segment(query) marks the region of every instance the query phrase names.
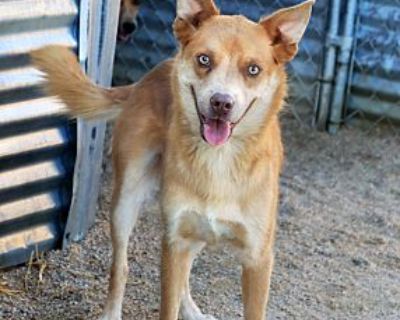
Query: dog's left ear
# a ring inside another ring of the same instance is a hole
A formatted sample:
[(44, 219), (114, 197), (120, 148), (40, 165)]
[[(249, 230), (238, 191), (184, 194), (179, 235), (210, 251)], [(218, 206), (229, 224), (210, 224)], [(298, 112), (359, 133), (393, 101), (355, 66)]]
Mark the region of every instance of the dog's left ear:
[(274, 58), (279, 63), (285, 63), (293, 59), (298, 50), (298, 45), (305, 31), (310, 19), (313, 4), (315, 3), (315, 0), (308, 0), (300, 4), (289, 8), (280, 10), (265, 18), (261, 19), (260, 24), (264, 27), (272, 41), (272, 44), (274, 48)]
[(214, 0), (177, 0), (177, 15), (173, 26), (175, 35), (182, 45), (185, 45), (189, 42), (192, 35), (201, 25), (205, 21), (211, 17), (219, 14), (219, 11), (215, 5)]

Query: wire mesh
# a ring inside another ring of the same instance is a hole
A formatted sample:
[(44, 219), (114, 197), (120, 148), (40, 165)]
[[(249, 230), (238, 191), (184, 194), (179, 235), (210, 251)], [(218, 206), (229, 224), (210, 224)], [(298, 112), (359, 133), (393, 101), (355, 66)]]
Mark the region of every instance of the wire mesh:
[(358, 120), (365, 120), (363, 127), (367, 130), (373, 130), (384, 123), (395, 134), (400, 136), (400, 90), (400, 0), (359, 0), (358, 17), (356, 25), (354, 46), (347, 91), (346, 108), (343, 121), (348, 124)]
[[(119, 43), (117, 47), (114, 71), (114, 84), (119, 85), (137, 81), (148, 71), (158, 63), (172, 56), (176, 50), (176, 42), (172, 33), (172, 24), (175, 17), (175, 0), (150, 0), (141, 2), (138, 20), (138, 28), (134, 35), (129, 42)], [(300, 47), (299, 53), (294, 61), (288, 67), (290, 88), (287, 111), (291, 113), (304, 125), (311, 125), (317, 102), (317, 96), (319, 91), (321, 68), (324, 57), (323, 53), (327, 29), (329, 4), (329, 0), (319, 0), (314, 7), (313, 14), (311, 21)], [(300, 0), (276, 0), (272, 1), (250, 0), (217, 0), (216, 3), (224, 14), (242, 14), (254, 21), (258, 21), (262, 16), (267, 15), (278, 9), (298, 4)]]

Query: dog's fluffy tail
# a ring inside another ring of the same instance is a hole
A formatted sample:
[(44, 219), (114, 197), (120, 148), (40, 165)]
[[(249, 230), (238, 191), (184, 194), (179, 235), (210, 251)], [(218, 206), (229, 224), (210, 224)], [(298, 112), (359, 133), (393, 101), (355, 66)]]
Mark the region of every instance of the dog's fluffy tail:
[(74, 53), (66, 47), (54, 45), (50, 45), (34, 51), (30, 54), (33, 64), (44, 73), (47, 81), (45, 85), (45, 89), (50, 95), (54, 95), (59, 97), (67, 107), (71, 116), (87, 118), (112, 117), (117, 113), (121, 107), (121, 103), (128, 98), (128, 91), (126, 87), (107, 89), (97, 86), (85, 75), (80, 66)]

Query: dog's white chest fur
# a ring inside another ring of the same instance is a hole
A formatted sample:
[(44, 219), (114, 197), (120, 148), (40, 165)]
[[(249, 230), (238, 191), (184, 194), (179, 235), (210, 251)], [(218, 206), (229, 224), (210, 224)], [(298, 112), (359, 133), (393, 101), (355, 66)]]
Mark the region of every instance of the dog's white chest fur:
[(247, 240), (247, 229), (242, 217), (241, 213), (237, 206), (233, 205), (223, 208), (214, 207), (196, 208), (181, 208), (173, 221), (171, 238), (178, 238), (191, 241), (204, 243), (211, 246), (223, 243), (231, 243), (238, 247), (245, 247)]

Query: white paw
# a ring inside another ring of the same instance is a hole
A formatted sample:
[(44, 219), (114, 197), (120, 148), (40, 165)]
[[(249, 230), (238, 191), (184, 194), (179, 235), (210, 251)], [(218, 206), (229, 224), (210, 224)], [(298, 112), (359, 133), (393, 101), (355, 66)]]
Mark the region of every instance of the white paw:
[(214, 316), (206, 314), (202, 314), (201, 316), (202, 317), (197, 320), (216, 320), (218, 319), (214, 317)]
[(185, 320), (218, 320), (218, 319), (211, 315), (205, 314), (203, 314), (199, 312), (195, 312), (191, 313), (182, 313), (182, 319)]
[(106, 314), (100, 315), (102, 316), (98, 319), (101, 320), (122, 320), (121, 316), (120, 315), (110, 314), (104, 313)]
[(193, 300), (190, 295), (190, 293), (187, 293), (183, 298), (180, 310), (180, 313), (183, 320), (217, 320), (216, 318), (211, 315), (205, 314), (203, 314)]

